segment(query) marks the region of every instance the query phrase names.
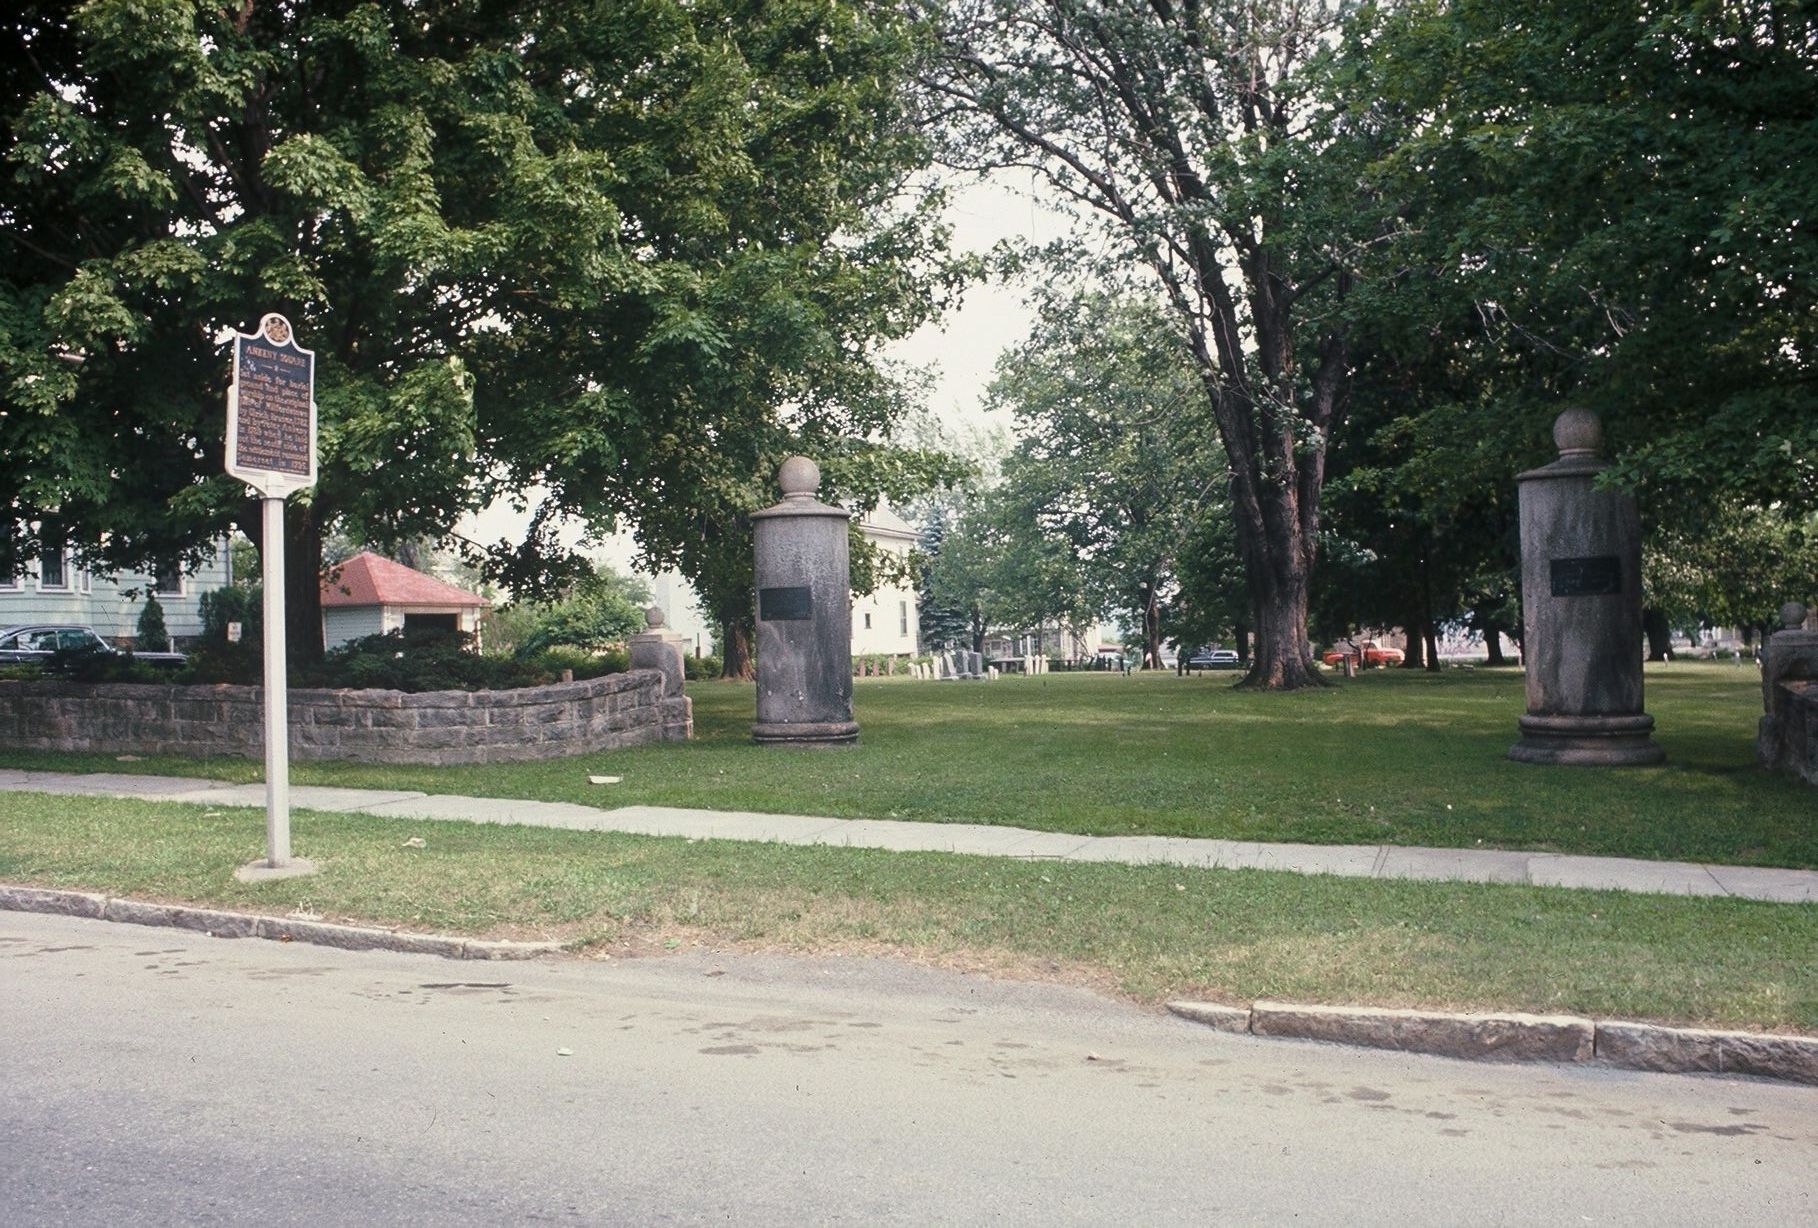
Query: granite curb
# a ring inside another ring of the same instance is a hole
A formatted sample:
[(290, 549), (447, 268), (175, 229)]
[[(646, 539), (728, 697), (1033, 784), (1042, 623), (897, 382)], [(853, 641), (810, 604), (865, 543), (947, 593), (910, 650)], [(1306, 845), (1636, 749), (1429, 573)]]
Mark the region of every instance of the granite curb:
[(1248, 1007), (1189, 1001), (1169, 1001), (1165, 1007), (1176, 1016), (1229, 1033), (1319, 1041), (1481, 1061), (1590, 1063), (1649, 1072), (1745, 1075), (1818, 1086), (1818, 1037), (1685, 1028), (1571, 1016), (1459, 1013), (1260, 1002)]
[(468, 939), (457, 936), (423, 934), (323, 922), (302, 918), (276, 917), (115, 898), (96, 894), (0, 884), (0, 910), (50, 913), (132, 924), (189, 929), (219, 938), (259, 938), (282, 942), (299, 942), (351, 950), (381, 950), (430, 955), (454, 959), (501, 960), (525, 959), (562, 952), (560, 943)]

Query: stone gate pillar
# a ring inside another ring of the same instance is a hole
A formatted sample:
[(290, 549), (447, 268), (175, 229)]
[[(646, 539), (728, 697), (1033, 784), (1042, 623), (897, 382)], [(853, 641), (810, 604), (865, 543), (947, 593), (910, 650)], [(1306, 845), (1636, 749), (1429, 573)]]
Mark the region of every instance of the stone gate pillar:
[(1653, 719), (1643, 711), (1643, 692), (1639, 516), (1633, 499), (1619, 491), (1595, 489), (1595, 479), (1603, 469), (1601, 424), (1594, 413), (1569, 408), (1554, 423), (1558, 460), (1518, 476), (1527, 711), (1519, 722), (1521, 737), (1507, 757), (1522, 762), (1618, 765), (1653, 764), (1664, 759), (1664, 750), (1652, 740)]
[(852, 710), (849, 512), (818, 502), (819, 468), (806, 457), (794, 456), (782, 463), (778, 477), (783, 496), (781, 503), (754, 513), (754, 582), (757, 598), (757, 717), (752, 736), (760, 744), (835, 745), (855, 743), (859, 731)]

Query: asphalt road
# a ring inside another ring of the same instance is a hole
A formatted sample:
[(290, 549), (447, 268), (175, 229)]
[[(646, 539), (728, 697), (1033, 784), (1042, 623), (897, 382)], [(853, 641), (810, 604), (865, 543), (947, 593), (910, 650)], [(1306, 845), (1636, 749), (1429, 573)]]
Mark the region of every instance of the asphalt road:
[(1076, 990), (999, 982), (880, 961), (725, 957), (704, 953), (626, 961), (488, 964), (201, 937), (179, 931), (0, 913), (0, 1221), (7, 1223), (855, 1223), (1786, 1224), (1818, 1222), (1818, 1090), (1762, 1082), (1564, 1067), (1493, 1066), (1226, 1035)]

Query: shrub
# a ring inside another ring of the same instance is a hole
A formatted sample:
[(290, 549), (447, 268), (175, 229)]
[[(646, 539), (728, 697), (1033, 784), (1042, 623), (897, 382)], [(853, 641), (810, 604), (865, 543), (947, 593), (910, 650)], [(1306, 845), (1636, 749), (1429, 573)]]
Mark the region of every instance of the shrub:
[(238, 644), (210, 637), (189, 654), (185, 665), (173, 676), (177, 682), (195, 685), (227, 684), (244, 685), (260, 685), (263, 681), (263, 663), (262, 640), (258, 635), (246, 635)]
[(169, 683), (172, 679), (171, 675), (152, 666), (134, 661), (131, 653), (116, 653), (95, 644), (80, 648), (56, 650), (44, 663), (44, 673), (84, 683)]
[(578, 681), (628, 669), (627, 653), (622, 649), (596, 654), (573, 648), (550, 649), (529, 658), (486, 657), (471, 650), (472, 637), (440, 631), (410, 634), (395, 631), (351, 641), (328, 653), (319, 667), (295, 671), (298, 685), (354, 689), (383, 689), (410, 692), (441, 690), (492, 690), (544, 685), (559, 681), (563, 669), (572, 669)]
[(150, 652), (165, 652), (171, 649), (170, 639), (161, 605), (154, 594), (148, 594), (137, 620), (135, 642), (137, 648)]
[(721, 659), (715, 655), (684, 658), (684, 675), (686, 680), (695, 681), (716, 679), (720, 677), (723, 667)]
[(620, 647), (596, 654), (574, 646), (557, 645), (523, 660), (523, 664), (546, 673), (552, 679), (559, 679), (563, 670), (570, 670), (574, 679), (578, 681), (623, 672), (629, 669), (629, 651)]
[(242, 643), (257, 642), (262, 635), (262, 591), (257, 585), (247, 588), (235, 586), (205, 592), (200, 599), (200, 611), (203, 627), (203, 638), (210, 644), (226, 644), (228, 623), (242, 623)]

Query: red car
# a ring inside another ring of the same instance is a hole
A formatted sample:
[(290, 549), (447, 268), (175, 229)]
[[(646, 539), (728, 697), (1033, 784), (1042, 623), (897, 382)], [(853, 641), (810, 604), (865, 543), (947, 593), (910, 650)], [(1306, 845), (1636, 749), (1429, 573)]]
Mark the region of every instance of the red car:
[(1375, 640), (1365, 640), (1351, 649), (1336, 648), (1323, 654), (1322, 661), (1329, 666), (1340, 666), (1346, 657), (1361, 657), (1361, 663), (1366, 666), (1387, 666), (1403, 664), (1405, 653), (1400, 649), (1380, 646)]

